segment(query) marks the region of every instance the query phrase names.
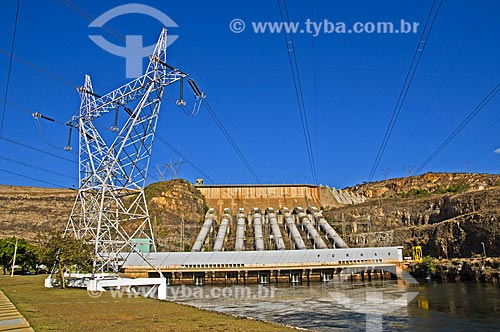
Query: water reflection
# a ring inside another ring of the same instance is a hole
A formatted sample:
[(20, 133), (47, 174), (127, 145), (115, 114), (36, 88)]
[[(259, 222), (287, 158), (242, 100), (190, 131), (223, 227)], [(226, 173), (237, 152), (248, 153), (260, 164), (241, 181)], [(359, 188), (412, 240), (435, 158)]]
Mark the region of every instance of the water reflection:
[[(314, 283), (294, 286), (282, 284), (263, 286), (256, 285), (223, 287), (211, 286), (185, 288), (182, 295), (180, 287), (172, 287), (169, 294), (172, 300), (201, 308), (234, 315), (255, 318), (320, 331), (366, 331), (368, 318), (368, 331), (398, 331), (402, 330), (421, 331), (497, 331), (500, 323), (500, 292), (497, 286), (489, 284), (467, 283), (423, 283), (418, 286), (403, 286), (393, 281), (373, 281), (367, 282)], [(190, 288), (191, 294), (186, 290)]]

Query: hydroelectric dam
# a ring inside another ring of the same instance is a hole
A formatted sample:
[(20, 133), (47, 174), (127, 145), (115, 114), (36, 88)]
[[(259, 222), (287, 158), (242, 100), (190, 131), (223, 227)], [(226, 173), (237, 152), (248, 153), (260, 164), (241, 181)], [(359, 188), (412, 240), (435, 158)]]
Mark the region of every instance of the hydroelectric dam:
[(167, 284), (187, 284), (202, 285), (206, 283), (242, 284), (251, 283), (329, 281), (335, 278), (357, 275), (362, 278), (396, 276), (401, 273), (400, 266), (403, 260), (402, 247), (349, 248), (333, 225), (324, 218), (320, 208), (364, 203), (365, 197), (325, 186), (299, 185), (198, 185), (197, 189), (203, 194), (209, 207), (190, 252), (160, 252), (147, 254), (147, 261), (133, 252), (124, 263), (122, 272), (131, 277), (159, 277), (159, 271), (167, 278)]

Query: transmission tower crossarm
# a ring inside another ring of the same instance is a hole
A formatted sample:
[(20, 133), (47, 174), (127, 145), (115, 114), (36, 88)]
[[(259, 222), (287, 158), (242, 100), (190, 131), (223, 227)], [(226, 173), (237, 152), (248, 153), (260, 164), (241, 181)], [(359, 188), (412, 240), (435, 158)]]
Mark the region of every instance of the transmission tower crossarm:
[[(164, 87), (174, 83), (189, 75), (171, 66), (166, 63), (166, 49), (161, 47), (166, 47), (166, 29), (164, 29), (161, 34), (156, 46), (153, 54), (150, 58), (150, 62), (144, 75), (140, 76), (128, 83), (102, 96), (93, 92), (93, 90), (85, 87), (85, 86), (78, 89), (81, 94), (86, 93), (91, 95), (96, 98), (87, 100), (89, 113), (82, 115), (92, 120), (115, 109), (116, 105), (122, 106), (142, 96), (147, 89), (149, 84), (158, 83)], [(69, 125), (76, 127), (78, 116), (74, 116), (69, 122)]]

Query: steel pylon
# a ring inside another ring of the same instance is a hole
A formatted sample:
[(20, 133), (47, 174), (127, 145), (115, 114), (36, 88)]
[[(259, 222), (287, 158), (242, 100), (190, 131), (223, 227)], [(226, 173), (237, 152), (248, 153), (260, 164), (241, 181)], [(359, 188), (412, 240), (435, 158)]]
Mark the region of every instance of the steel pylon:
[[(149, 247), (151, 251), (156, 251), (153, 231), (148, 211), (144, 190), (161, 101), (165, 87), (181, 80), (188, 75), (166, 64), (167, 30), (163, 29), (149, 62), (145, 74), (118, 88), (102, 96), (94, 93), (90, 77), (86, 75), (83, 87), (78, 89), (81, 99), (79, 112), (66, 124), (79, 132), (79, 190), (65, 230), (65, 236), (73, 236), (78, 239), (84, 239), (93, 245), (95, 253), (93, 272), (118, 272), (122, 263), (130, 253), (137, 252), (147, 259), (144, 247)], [(95, 122), (100, 116), (113, 111), (118, 119), (118, 114), (126, 116), (120, 129), (114, 125), (112, 130), (118, 134), (106, 144)]]

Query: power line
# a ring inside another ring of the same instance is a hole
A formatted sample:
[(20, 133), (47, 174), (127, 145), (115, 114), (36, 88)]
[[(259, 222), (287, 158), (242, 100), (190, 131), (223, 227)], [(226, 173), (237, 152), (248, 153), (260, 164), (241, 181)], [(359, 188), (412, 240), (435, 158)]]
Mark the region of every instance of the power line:
[(262, 183), (255, 171), (246, 158), (236, 144), (220, 120), (206, 99), (204, 99), (203, 102), (207, 110), (214, 121), (224, 136), (238, 156), (245, 166), (254, 178), (257, 183), (260, 184)]
[(493, 99), (500, 89), (500, 83), (498, 83), (493, 90), (491, 90), (488, 94), (473, 110), (458, 126), (455, 130), (453, 130), (450, 134), (431, 154), (420, 166), (415, 173), (420, 173), (424, 169), (458, 134), (487, 104)]
[[(317, 166), (319, 163), (318, 158), (319, 160), (319, 155), (318, 132), (318, 121), (317, 98), (317, 84), (316, 61), (316, 55), (315, 36), (312, 39), (312, 55), (313, 71), (312, 69), (313, 75), (313, 87), (314, 105), (313, 103), (314, 109), (314, 124), (315, 146), (315, 155), (316, 159), (315, 162)], [(314, 13), (313, 0), (310, 0), (311, 14), (314, 18)]]
[[(19, 145), (32, 150), (43, 153), (50, 156), (62, 159), (68, 161), (76, 163), (76, 162), (70, 159), (64, 158), (34, 147), (30, 146), (26, 144), (5, 138), (3, 139), (10, 143)], [(38, 133), (41, 137), (44, 142), (49, 146), (55, 149), (60, 150), (64, 148), (55, 145), (49, 141), (45, 134), (44, 134), (40, 124), (37, 117), (35, 117), (35, 123)], [(32, 115), (34, 114), (34, 112), (16, 103), (10, 101), (6, 101), (0, 98), (0, 103), (4, 103), (11, 107), (15, 108), (25, 113)], [(51, 118), (51, 122), (66, 126), (65, 123)], [(158, 178), (153, 174), (148, 172), (148, 175), (155, 180), (158, 181)], [(100, 126), (98, 127), (104, 128), (104, 126)], [(77, 154), (71, 151), (70, 152)], [(75, 178), (70, 177), (71, 179)], [(61, 175), (60, 173), (57, 175)]]
[[(79, 15), (80, 16), (89, 21), (94, 21), (95, 17), (84, 10), (83, 9), (72, 2), (68, 0), (58, 0), (62, 5), (73, 11)], [(126, 40), (126, 37), (122, 34), (115, 30), (105, 24), (101, 27), (101, 28), (109, 33), (119, 40), (124, 41)]]
[(74, 177), (72, 177), (62, 173), (57, 172), (47, 169), (31, 164), (26, 163), (3, 156), (0, 156), (0, 159), (19, 165), (29, 168), (41, 171), (47, 173), (67, 178), (73, 180), (78, 180)]
[[(373, 178), (375, 174), (386, 148), (400, 113), (410, 87), (424, 51), (438, 15), (442, 4), (442, 0), (439, 0), (439, 4), (436, 11), (434, 11), (437, 0), (434, 1), (428, 15), (421, 35), (416, 47), (410, 66), (406, 75), (404, 83), (400, 93), (382, 142), (380, 146), (375, 160), (372, 166), (368, 179), (369, 183)], [(427, 29), (432, 16), (432, 21), (429, 29)]]
[(211, 177), (200, 168), (194, 163), (187, 158), (173, 146), (165, 139), (157, 133), (156, 132), (155, 137), (162, 143), (178, 156), (181, 158), (192, 167), (197, 171), (206, 179), (213, 183), (215, 183), (215, 182), (212, 177)]
[(444, 163), (445, 161), (450, 159), (463, 149), (466, 146), (472, 143), (472, 142), (480, 137), (486, 133), (486, 132), (500, 123), (500, 118), (498, 118), (498, 119), (489, 125), (476, 135), (466, 142), (468, 143), (462, 144), (452, 153), (445, 158), (444, 158), (443, 162), (440, 163), (436, 166), (438, 167)]
[[(16, 103), (9, 100), (5, 100), (2, 98), (0, 98), (0, 103), (5, 104), (11, 107), (23, 112), (32, 116), (35, 114), (41, 114), (20, 105)], [(65, 123), (52, 118), (50, 118), (50, 121), (57, 124), (66, 126), (66, 124)]]
[(38, 72), (64, 84), (73, 88), (79, 87), (78, 86), (78, 84), (76, 84), (56, 74), (47, 71), (33, 63), (6, 50), (2, 48), (0, 48), (0, 54), (13, 59), (15, 61), (25, 65)]
[(52, 182), (47, 181), (32, 177), (21, 174), (14, 172), (9, 171), (4, 169), (0, 169), (0, 172), (2, 172), (17, 176), (27, 179), (43, 183), (60, 188), (66, 188), (66, 187), (56, 184)]
[[(10, 55), (17, 61), (24, 64), (41, 73), (55, 80), (57, 80), (71, 87), (75, 87), (75, 84), (32, 63), (26, 60), (16, 56), (11, 51)], [(156, 133), (156, 137), (166, 146), (176, 154), (183, 159), (208, 180), (215, 183), (212, 177), (207, 174), (182, 154), (164, 139)], [(91, 20), (96, 19), (92, 15), (68, 0), (57, 0), (63, 5), (87, 20)], [(248, 168), (259, 183), (260, 181), (253, 169), (236, 145), (233, 146), (233, 147)], [(119, 39), (124, 40), (125, 36), (113, 29), (104, 25), (104, 29)], [(224, 127), (209, 105), (208, 107), (212, 110), (212, 114), (217, 118), (218, 126), (220, 125), (224, 134), (229, 141), (235, 144)], [(11, 106), (30, 114), (30, 111), (12, 102), (3, 101)], [(48, 153), (23, 144), (22, 143), (10, 141), (12, 143), (17, 144), (48, 154)], [(8, 52), (0, 48), (0, 54), (8, 55)], [(50, 155), (63, 158), (52, 154), (51, 154)]]
[[(7, 100), (10, 81), (12, 64), (12, 59), (13, 61), (12, 55), (14, 50), (17, 28), (19, 10), (20, 4), (20, 0), (18, 0), (16, 10), (14, 27), (12, 41), (11, 45), (11, 49), (7, 76), (5, 92), (4, 96), (4, 100)], [(4, 121), (5, 117), (6, 105), (5, 103), (3, 106), (1, 122), (0, 123), (0, 141), (2, 138)]]
[[(28, 66), (45, 75), (48, 77), (61, 82), (71, 87), (75, 86), (73, 83), (60, 76), (46, 70), (30, 62), (15, 55), (13, 55), (14, 60), (18, 61), (23, 64)], [(7, 138), (2, 138), (6, 141), (12, 144), (15, 144), (23, 147), (29, 149), (57, 158), (74, 163), (78, 163), (76, 161), (53, 154), (17, 141), (12, 140)], [(0, 102), (9, 106), (17, 109), (27, 114), (31, 115), (35, 112), (11, 101), (3, 100), (5, 99), (0, 98)], [(187, 162), (208, 180), (215, 183), (213, 179), (199, 168), (192, 162)], [(188, 161), (189, 160), (171, 145), (164, 141), (163, 143), (170, 149), (179, 156), (181, 156), (184, 160)], [(46, 141), (46, 138), (43, 137), (43, 133), (39, 133), (44, 141), (50, 146), (54, 147), (52, 143)], [(54, 119), (54, 122), (65, 126), (65, 123)], [(152, 174), (148, 172), (149, 176), (158, 181), (158, 178)], [(9, 54), (1, 51), (3, 51), (0, 47), (0, 54)], [(160, 135), (156, 134), (157, 138)], [(160, 142), (162, 139), (160, 136)]]
[[(10, 62), (14, 60), (25, 65), (38, 72), (52, 79), (60, 82), (68, 86), (73, 87), (78, 86), (78, 85), (33, 63), (15, 55), (14, 56), (13, 49), (9, 52), (0, 48), (0, 54), (10, 57)], [(182, 158), (203, 176), (208, 180), (215, 183), (212, 177), (203, 171), (164, 139), (160, 135), (156, 134), (156, 137), (166, 146), (176, 154)], [(6, 138), (3, 139), (11, 144), (15, 144), (34, 151), (48, 155), (52, 157), (78, 164), (76, 161), (47, 152), (29, 145), (13, 140)], [(59, 0), (59, 2), (79, 15), (90, 21), (96, 18), (91, 15), (70, 1), (68, 0)], [(0, 102), (4, 103), (4, 113), (5, 111), (5, 106), (8, 105), (26, 113), (31, 114), (34, 112), (4, 98), (3, 101), (0, 97)], [(116, 31), (111, 28), (104, 26), (103, 28), (118, 39), (125, 40), (125, 36)], [(149, 176), (157, 180), (159, 180), (153, 174), (149, 174)], [(60, 124), (65, 124), (59, 121), (53, 121)], [(54, 185), (53, 183), (45, 182), (46, 183)], [(54, 145), (47, 142), (50, 146)], [(17, 21), (17, 12), (16, 14), (16, 23)], [(43, 132), (39, 134), (43, 136)], [(32, 179), (37, 181), (37, 179)]]
[[(307, 117), (301, 83), (299, 70), (298, 67), (292, 34), (290, 33), (287, 34), (286, 29), (283, 29), (284, 36), (286, 45), (289, 63), (291, 70), (299, 112), (301, 120), (302, 129), (305, 141), (308, 158), (314, 183), (317, 183), (316, 169), (312, 147)], [(286, 0), (283, 0), (283, 6), (285, 10), (286, 17), (286, 21), (290, 26), (290, 22)], [(281, 4), (279, 0), (277, 0), (281, 22), (285, 23)]]
[(2, 140), (31, 150), (36, 151), (43, 154), (69, 162), (76, 164), (78, 164), (78, 162), (74, 160), (57, 155), (40, 149), (21, 142), (17, 141), (4, 137), (3, 136)]
[(28, 109), (16, 103), (9, 101), (4, 100), (0, 97), (0, 102), (11, 107), (19, 110), (25, 113), (29, 114), (33, 117), (38, 134), (45, 143), (52, 148), (59, 150), (64, 150), (64, 148), (56, 145), (52, 143), (44, 133), (40, 123), (39, 122), (39, 117), (50, 120), (51, 122), (66, 126), (63, 122), (50, 118), (44, 116), (37, 112)]
[(457, 62), (480, 22), (493, 0), (490, 0), (485, 7), (479, 17), (476, 21), (471, 30), (465, 39), (458, 52), (454, 58), (444, 77), (430, 100), (424, 112), (422, 113), (413, 130), (395, 159), (393, 165), (397, 162), (403, 153), (406, 149), (409, 143), (414, 136), (421, 123), (431, 108), (436, 98), (448, 79), (450, 74)]
[[(71, 87), (79, 86), (60, 76), (50, 72), (26, 60), (16, 56), (15, 57), (12, 52), (10, 54), (14, 59), (51, 78), (59, 81)], [(211, 182), (215, 183), (212, 177), (211, 177), (196, 165), (158, 134), (156, 132), (155, 136), (166, 146), (190, 165), (202, 175), (203, 177)], [(68, 0), (57, 0), (63, 5), (85, 19), (91, 21), (95, 19), (95, 17), (84, 10), (80, 7)], [(117, 31), (103, 24), (103, 29), (115, 37), (123, 41), (125, 40), (125, 36)], [(17, 144), (60, 158), (62, 157), (45, 152), (18, 142), (11, 141), (11, 143)], [(0, 53), (7, 54), (8, 53), (0, 48)], [(157, 180), (159, 179), (151, 174), (148, 174)]]
[[(217, 124), (239, 156), (257, 181), (260, 183), (260, 179), (255, 172), (234, 142), (220, 120), (215, 114), (210, 106), (207, 103), (205, 106), (211, 110), (211, 114)], [(204, 172), (197, 166), (191, 162), (169, 143), (156, 133), (159, 140), (175, 153), (181, 157), (207, 179), (210, 181), (215, 182), (211, 177)], [(68, 0), (59, 0), (59, 2), (82, 17), (88, 20), (94, 20), (93, 16), (84, 10)], [(23, 59), (19, 58), (19, 61), (44, 74), (52, 78), (63, 82), (68, 85), (74, 86), (72, 83), (37, 66)], [(124, 40), (126, 37), (111, 28), (104, 26), (105, 29), (117, 38)], [(1, 52), (0, 48), (0, 53), (7, 53), (5, 52)]]

